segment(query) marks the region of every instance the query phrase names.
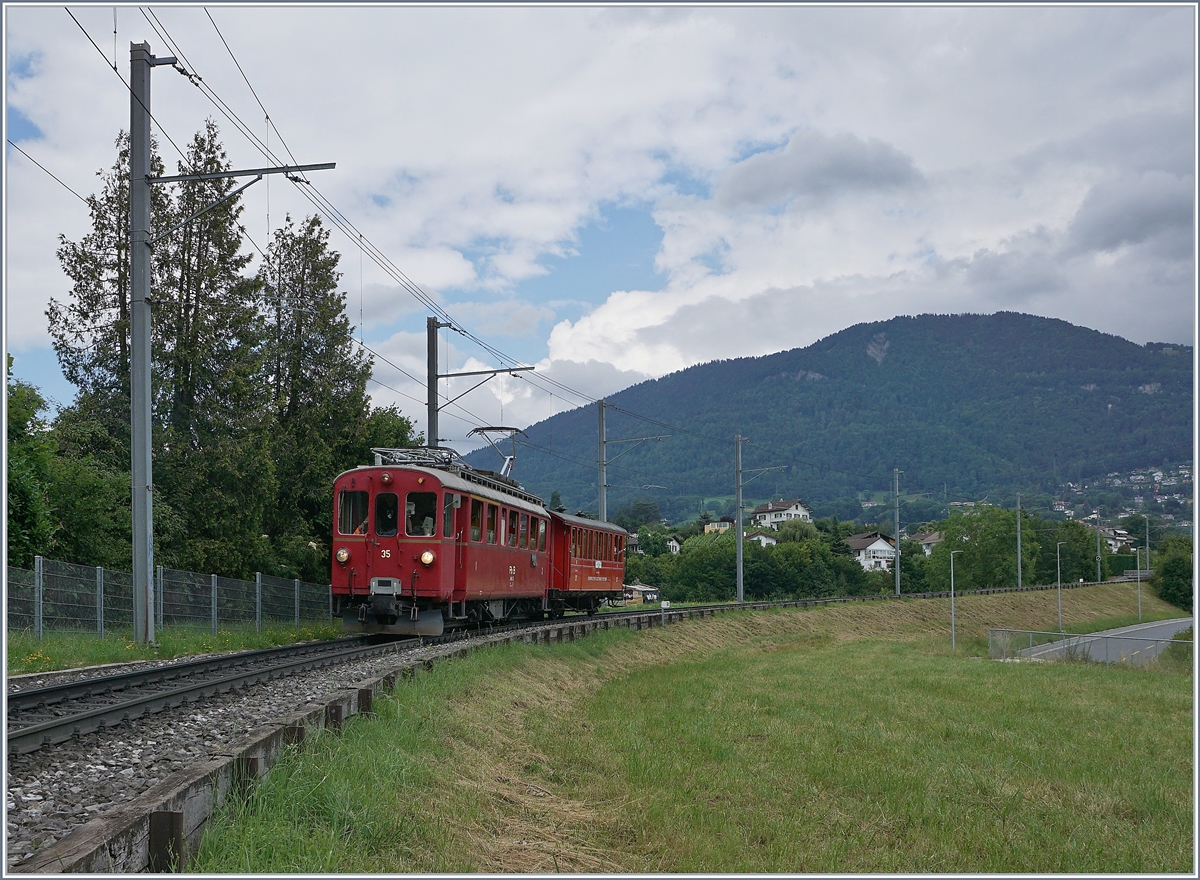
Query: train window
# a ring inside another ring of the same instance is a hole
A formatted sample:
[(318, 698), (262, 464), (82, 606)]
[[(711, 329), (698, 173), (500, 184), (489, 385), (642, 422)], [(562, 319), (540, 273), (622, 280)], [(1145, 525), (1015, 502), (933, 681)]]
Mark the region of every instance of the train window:
[(398, 496), (394, 493), (379, 493), (376, 497), (375, 522), (375, 533), (379, 536), (396, 536), (398, 529)]
[(547, 525), (546, 520), (538, 519), (538, 552), (544, 552), (546, 548), (546, 541)]
[(359, 491), (344, 490), (339, 494), (338, 517), (338, 530), (340, 534), (365, 534), (368, 514), (368, 491)]
[(529, 525), (529, 515), (522, 513), (520, 516), (520, 524), (519, 545), (520, 549), (528, 549)]
[(437, 508), (437, 494), (432, 492), (411, 492), (407, 494), (406, 509), (406, 534), (414, 536), (431, 536), (435, 534), (435, 520)]
[(508, 511), (507, 536), (507, 545), (510, 547), (517, 547), (518, 535), (518, 513), (515, 511)]
[(616, 539), (615, 550), (615, 554), (614, 558), (616, 561), (620, 561), (624, 550), (624, 542), (622, 536), (617, 536)]
[(585, 530), (584, 535), (584, 558), (591, 559), (595, 559), (594, 547), (595, 541), (594, 543), (595, 533), (589, 530)]
[(444, 497), (443, 506), (443, 537), (450, 538), (454, 537), (454, 515), (455, 505), (460, 497), (452, 493), (446, 493)]
[(471, 504), (470, 527), (470, 537), (472, 541), (482, 541), (482, 535), (483, 502), (477, 499), (472, 499)]
[(492, 544), (496, 544), (498, 539), (497, 530), (498, 510), (497, 505), (488, 504), (487, 513), (487, 543)]

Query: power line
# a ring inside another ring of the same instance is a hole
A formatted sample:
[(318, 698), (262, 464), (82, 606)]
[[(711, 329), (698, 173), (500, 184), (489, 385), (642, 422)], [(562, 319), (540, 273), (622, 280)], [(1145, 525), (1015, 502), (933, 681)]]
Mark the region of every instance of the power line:
[(90, 202), (79, 194), (46, 168), (34, 159), (20, 147), (9, 138), (7, 143), (14, 148), (37, 166), (69, 192), (90, 207)]
[(150, 118), (179, 154), (185, 168), (191, 170), (187, 162), (186, 155), (178, 146), (165, 129), (158, 121), (135, 93), (120, 73), (115, 64), (110, 66), (105, 55), (87, 31), (71, 12), (69, 8), (63, 7), (68, 14), (100, 55), (104, 61), (106, 68), (110, 67), (130, 94), (143, 108)]

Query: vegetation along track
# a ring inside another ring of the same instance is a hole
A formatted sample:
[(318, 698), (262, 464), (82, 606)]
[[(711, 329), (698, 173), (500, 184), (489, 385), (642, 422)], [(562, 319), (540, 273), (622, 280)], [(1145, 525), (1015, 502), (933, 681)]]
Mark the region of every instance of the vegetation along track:
[(285, 646), (168, 664), (148, 669), (103, 675), (36, 688), (10, 691), (7, 697), (7, 744), (10, 753), (27, 753), (81, 734), (120, 724), (143, 715), (203, 699), (209, 696), (296, 673), (394, 650), (396, 642), (380, 645), (363, 636), (332, 641)]

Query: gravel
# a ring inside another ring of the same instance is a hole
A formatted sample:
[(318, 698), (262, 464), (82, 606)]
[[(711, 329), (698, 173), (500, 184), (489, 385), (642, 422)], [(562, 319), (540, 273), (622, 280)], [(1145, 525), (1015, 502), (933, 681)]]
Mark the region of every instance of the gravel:
[[(165, 778), (223, 752), (233, 742), (257, 726), (285, 717), (320, 699), (391, 670), (411, 659), (423, 659), (446, 650), (438, 647), (405, 648), (392, 653), (307, 672), (206, 699), (202, 705), (188, 705), (143, 717), (118, 729), (102, 730), (24, 755), (10, 754), (7, 761), (6, 814), (7, 866), (14, 867), (108, 809), (129, 801)], [(9, 679), (9, 691), (89, 677), (98, 672), (93, 668)], [(121, 664), (128, 669), (164, 664)]]

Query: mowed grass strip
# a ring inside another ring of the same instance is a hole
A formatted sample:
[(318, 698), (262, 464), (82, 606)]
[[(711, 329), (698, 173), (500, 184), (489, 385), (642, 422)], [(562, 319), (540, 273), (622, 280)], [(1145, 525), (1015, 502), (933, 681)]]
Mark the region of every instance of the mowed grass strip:
[(110, 632), (104, 639), (85, 633), (45, 633), (40, 640), (28, 631), (8, 632), (6, 642), (6, 668), (8, 676), (144, 660), (172, 660), (206, 654), (259, 649), (299, 642), (337, 638), (343, 635), (340, 623), (322, 620), (297, 626), (270, 622), (257, 632), (252, 623), (233, 628), (220, 629), (215, 636), (207, 627), (175, 626), (158, 629), (155, 645), (135, 644), (131, 631)]
[[(200, 872), (1095, 872), (1188, 872), (1192, 866), (1192, 689), (1189, 675), (1082, 664), (994, 664), (948, 648), (948, 600), (916, 601), (727, 615), (640, 633), (610, 631), (568, 645), (500, 648), (439, 665), (377, 703), (378, 717), (349, 722), (341, 737), (323, 735), (303, 753), (289, 755), (240, 807), (217, 818), (189, 870)], [(1036, 629), (1055, 614), (1054, 592), (965, 597), (958, 605), (960, 638), (985, 639), (987, 624)], [(1065, 618), (1117, 619), (1137, 608), (1133, 588), (1109, 585), (1064, 593)]]

